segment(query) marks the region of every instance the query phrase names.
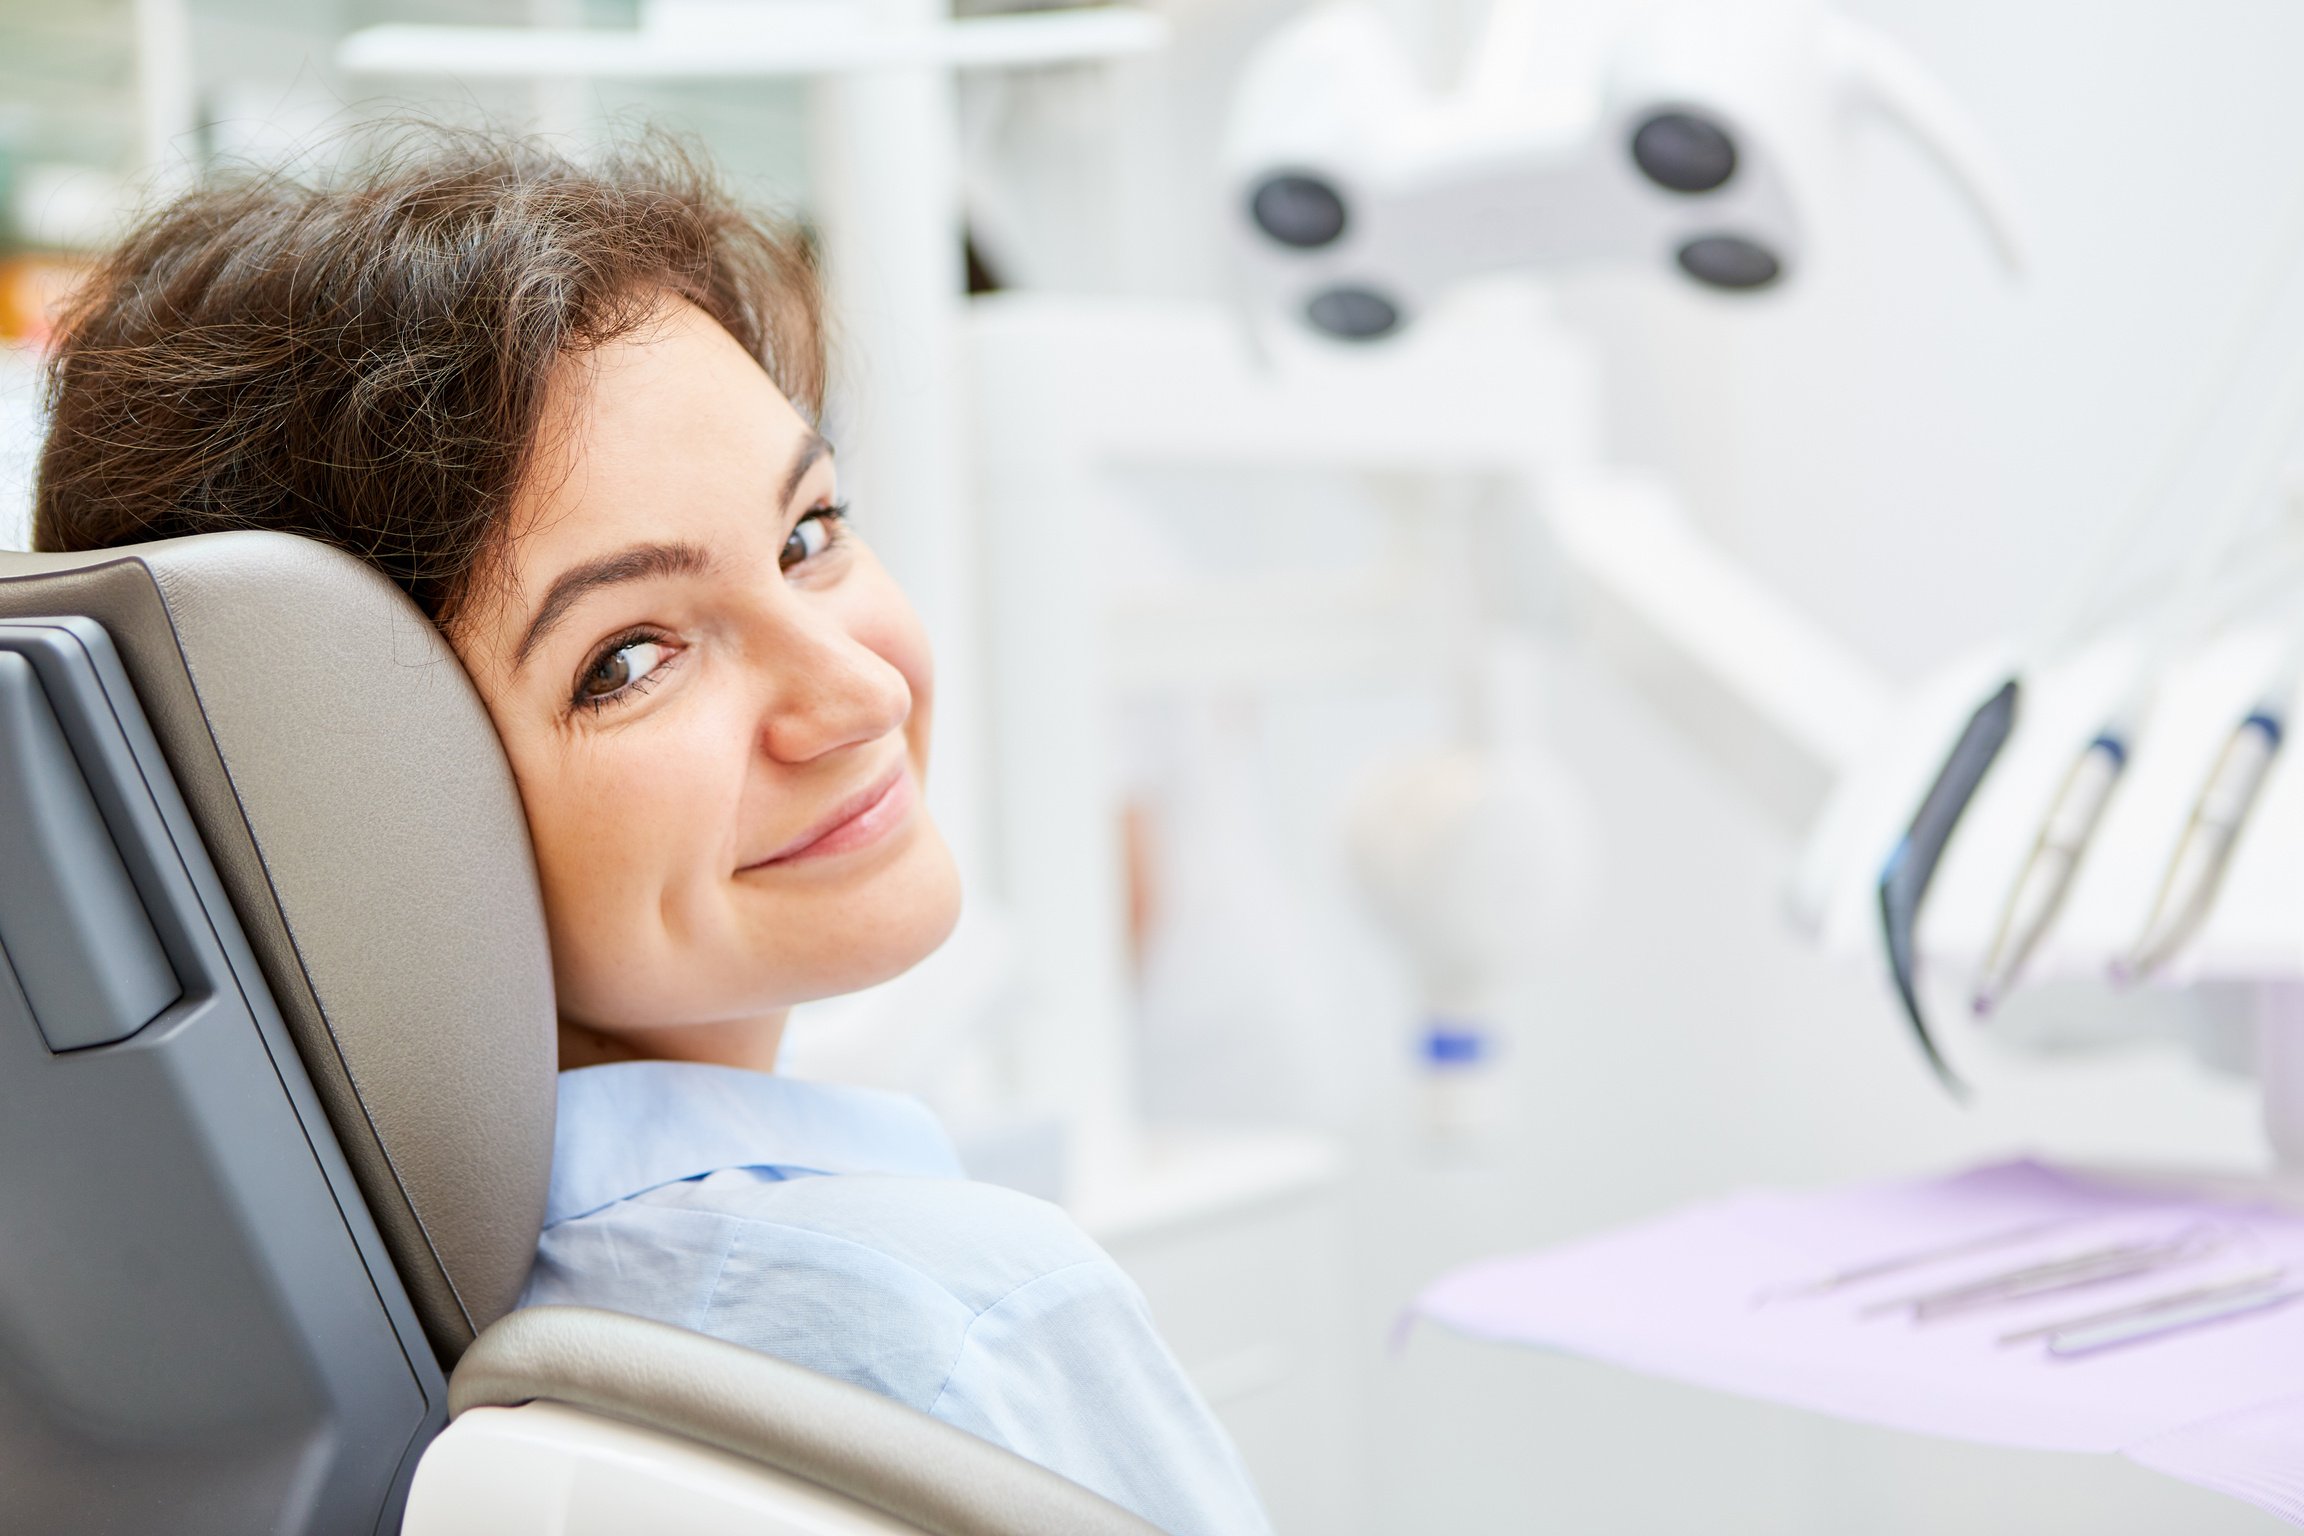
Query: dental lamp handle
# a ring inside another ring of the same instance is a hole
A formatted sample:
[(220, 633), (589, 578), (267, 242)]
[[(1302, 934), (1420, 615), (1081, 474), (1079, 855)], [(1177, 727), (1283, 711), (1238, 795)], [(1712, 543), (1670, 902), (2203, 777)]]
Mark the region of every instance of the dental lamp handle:
[(2013, 182), (1985, 134), (1956, 99), (1901, 46), (1877, 30), (1844, 17), (1827, 16), (1825, 44), (1848, 96), (1879, 109), (1935, 161), (1980, 222), (2010, 273), (2022, 276), (2029, 264), (2030, 239)]

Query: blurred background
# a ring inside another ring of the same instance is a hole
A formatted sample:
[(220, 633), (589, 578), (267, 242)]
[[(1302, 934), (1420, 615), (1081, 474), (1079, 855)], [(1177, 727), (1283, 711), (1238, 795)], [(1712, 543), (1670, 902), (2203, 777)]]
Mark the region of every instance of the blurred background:
[[(2118, 1462), (1929, 1442), (1395, 1324), (1442, 1270), (1753, 1185), (1821, 1186), (2011, 1155), (2246, 1172), (2270, 1166), (2253, 1041), (2304, 969), (2304, 918), (2278, 831), (2304, 793), (2279, 779), (2193, 963), (2122, 991), (2075, 939), (1984, 1028), (1961, 1005), (1975, 946), (1948, 905), (1930, 983), (1971, 1098), (1944, 1093), (1914, 1048), (1868, 925), (1869, 877), (1988, 675), (2085, 649), (2072, 607), (2148, 609), (2211, 544), (2204, 482), (2283, 417), (2283, 370), (2304, 345), (2295, 263), (2304, 14), (2267, 0), (1851, 0), (1837, 7), (1715, 2), (1690, 21), (1629, 0), (1391, 0), (1342, 23), (1295, 0), (1192, 0), (1025, 10), (972, 0), (0, 0), (0, 547), (28, 539), (41, 351), (56, 300), (136, 208), (200, 173), (356, 153), (361, 125), (410, 114), (598, 143), (652, 122), (696, 137), (748, 196), (814, 229), (828, 270), (838, 362), (828, 424), (859, 519), (925, 612), (947, 677), (932, 797), (968, 872), (971, 907), (955, 942), (909, 978), (802, 1011), (789, 1069), (920, 1092), (948, 1118), (977, 1174), (1063, 1200), (1140, 1277), (1175, 1348), (1236, 1434), (1285, 1533), (2271, 1530), (2271, 1517)], [(1688, 197), (1625, 152), (1638, 114), (1711, 102), (1740, 130), (1739, 245), (1708, 270)], [(1869, 102), (1816, 38), (1846, 24), (1926, 88)], [(2285, 478), (2226, 521), (2281, 538)]]

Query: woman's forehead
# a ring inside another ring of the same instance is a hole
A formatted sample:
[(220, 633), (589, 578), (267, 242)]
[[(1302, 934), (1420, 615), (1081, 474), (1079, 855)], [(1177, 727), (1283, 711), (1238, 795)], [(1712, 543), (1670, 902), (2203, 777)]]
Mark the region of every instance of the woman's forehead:
[(594, 540), (660, 522), (686, 504), (729, 502), (769, 510), (788, 467), (815, 436), (813, 430), (749, 353), (703, 312), (684, 301), (671, 301), (646, 326), (570, 360), (556, 381), (535, 466), (514, 513), (510, 533), (522, 547)]

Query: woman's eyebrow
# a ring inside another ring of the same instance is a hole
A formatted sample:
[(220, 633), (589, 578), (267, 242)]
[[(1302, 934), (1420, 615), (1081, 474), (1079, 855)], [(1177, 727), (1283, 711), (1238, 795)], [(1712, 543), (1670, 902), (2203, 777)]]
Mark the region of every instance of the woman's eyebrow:
[(626, 582), (676, 575), (707, 574), (713, 563), (709, 552), (692, 543), (641, 544), (571, 567), (553, 581), (513, 652), (513, 669), (519, 671), (536, 648), (584, 597), (599, 589)]
[(832, 444), (819, 432), (811, 430), (799, 447), (786, 473), (778, 506), (788, 506), (809, 470), (821, 459), (832, 452)]

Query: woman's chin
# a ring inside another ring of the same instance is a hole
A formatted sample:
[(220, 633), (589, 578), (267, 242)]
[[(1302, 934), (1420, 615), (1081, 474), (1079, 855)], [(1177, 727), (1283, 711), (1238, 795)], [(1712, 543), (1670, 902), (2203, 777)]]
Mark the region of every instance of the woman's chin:
[(857, 890), (812, 909), (814, 938), (804, 956), (794, 955), (789, 926), (776, 936), (774, 945), (790, 962), (773, 967), (777, 975), (762, 978), (791, 1004), (854, 992), (895, 978), (926, 959), (950, 937), (959, 920), (963, 895), (956, 864), (937, 830), (923, 818), (903, 859)]
[[(715, 898), (726, 905), (702, 920), (662, 926), (662, 909), (651, 903), (585, 912), (581, 927), (564, 908), (553, 913), (553, 946), (563, 1014), (608, 1028), (639, 1029), (766, 1016), (797, 1004), (861, 990), (902, 975), (942, 945), (959, 922), (962, 889), (954, 860), (933, 823), (923, 817), (904, 832), (904, 845), (873, 865), (858, 860), (845, 879), (827, 880), (828, 868), (799, 881), (763, 880), (742, 873)], [(653, 925), (655, 942), (634, 944), (628, 936)]]
[(921, 830), (922, 847), (915, 856), (902, 903), (892, 902), (885, 937), (870, 979), (839, 989), (846, 992), (889, 980), (925, 960), (948, 940), (958, 925), (964, 897), (956, 863), (933, 824), (924, 824)]

